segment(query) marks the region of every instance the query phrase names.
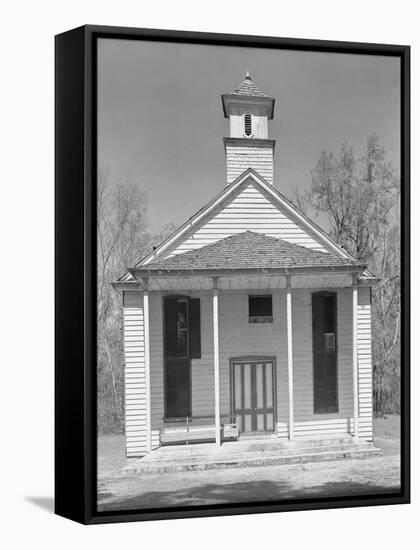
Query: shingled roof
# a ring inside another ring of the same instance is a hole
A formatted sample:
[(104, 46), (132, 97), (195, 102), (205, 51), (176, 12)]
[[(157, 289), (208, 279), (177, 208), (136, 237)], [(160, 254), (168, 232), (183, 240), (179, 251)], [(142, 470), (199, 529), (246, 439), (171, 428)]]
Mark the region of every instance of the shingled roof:
[(248, 72), (247, 72), (245, 80), (238, 86), (233, 90), (232, 95), (254, 96), (263, 97), (267, 97), (267, 94), (266, 94), (258, 88), (251, 78)]
[(153, 262), (143, 266), (139, 266), (139, 270), (155, 271), (210, 270), (279, 269), (290, 268), (355, 267), (360, 265), (359, 263), (330, 253), (321, 252), (287, 242), (283, 240), (250, 231), (246, 231), (228, 237), (207, 246), (168, 258), (159, 262)]

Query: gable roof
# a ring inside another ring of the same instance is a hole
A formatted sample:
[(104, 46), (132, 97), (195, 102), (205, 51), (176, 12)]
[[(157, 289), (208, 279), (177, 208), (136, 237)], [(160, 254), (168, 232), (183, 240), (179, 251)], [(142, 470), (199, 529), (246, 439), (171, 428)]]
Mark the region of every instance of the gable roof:
[(245, 80), (232, 91), (232, 95), (236, 95), (260, 97), (268, 97), (263, 91), (258, 88), (251, 78), (248, 72), (247, 72)]
[(314, 250), (279, 239), (250, 231), (245, 231), (220, 240), (212, 244), (159, 261), (150, 263), (142, 269), (149, 272), (158, 271), (209, 270), (221, 271), (230, 270), (281, 269), (339, 267), (360, 267), (360, 263), (330, 253), (326, 253)]
[[(203, 220), (210, 216), (215, 209), (243, 186), (247, 185), (250, 179), (252, 179), (252, 183), (261, 188), (276, 201), (295, 217), (315, 235), (323, 245), (328, 250), (350, 260), (356, 260), (340, 246), (323, 230), (277, 190), (252, 168), (248, 168), (235, 180), (226, 187), (215, 197), (199, 210), (174, 232), (151, 252), (138, 262), (135, 267), (144, 266), (159, 259), (171, 245), (175, 245), (189, 231), (196, 226)], [(126, 280), (126, 276), (124, 276), (119, 280)]]

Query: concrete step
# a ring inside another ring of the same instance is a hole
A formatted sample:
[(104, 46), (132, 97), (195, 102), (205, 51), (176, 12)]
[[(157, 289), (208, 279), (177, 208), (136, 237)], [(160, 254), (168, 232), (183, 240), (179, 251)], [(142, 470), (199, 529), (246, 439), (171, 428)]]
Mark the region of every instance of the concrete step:
[(282, 456), (289, 456), (299, 454), (305, 455), (323, 451), (328, 451), (332, 452), (341, 451), (346, 452), (350, 451), (367, 450), (371, 448), (373, 444), (362, 442), (357, 443), (350, 443), (331, 445), (322, 447), (296, 447), (293, 445), (286, 448), (277, 448), (272, 445), (263, 450), (251, 448), (242, 449), (234, 448), (229, 449), (229, 452), (213, 448), (204, 453), (195, 454), (178, 452), (172, 454), (169, 449), (165, 449), (166, 452), (155, 452), (141, 459), (142, 463), (150, 462), (154, 464), (165, 463), (169, 460), (173, 462), (181, 461), (198, 462), (205, 460), (211, 460), (217, 457), (217, 460), (238, 460), (248, 458), (262, 457), (264, 458)]
[(347, 444), (340, 446), (336, 446), (332, 448), (311, 450), (310, 448), (295, 450), (289, 450), (285, 453), (246, 453), (224, 456), (192, 457), (187, 457), (175, 460), (171, 458), (154, 460), (139, 460), (126, 466), (121, 472), (127, 474), (146, 473), (161, 473), (185, 471), (196, 471), (221, 468), (228, 468), (254, 466), (261, 466), (334, 460), (349, 458), (365, 458), (382, 454), (382, 451), (371, 444)]
[[(327, 438), (324, 435), (323, 437), (310, 439), (304, 438), (301, 439), (297, 438), (291, 443), (287, 440), (282, 441), (278, 439), (266, 441), (262, 440), (252, 441), (246, 440), (246, 448), (252, 451), (262, 451), (260, 452), (270, 451), (275, 448), (282, 451), (287, 450), (291, 448), (295, 449), (308, 448), (318, 448), (336, 446), (348, 444), (365, 444), (366, 441), (356, 440), (350, 436), (337, 437), (337, 436)], [(240, 440), (240, 444), (244, 444), (245, 440)], [(227, 443), (222, 446), (227, 448)], [(231, 448), (236, 444), (232, 443)]]
[(361, 445), (363, 446), (371, 444), (362, 440), (356, 440), (350, 436), (328, 437), (323, 436), (319, 438), (307, 439), (295, 439), (292, 443), (287, 440), (283, 440), (276, 438), (252, 439), (241, 439), (237, 442), (232, 442), (224, 443), (221, 447), (216, 448), (214, 443), (182, 445), (175, 445), (160, 447), (142, 460), (149, 460), (166, 459), (171, 457), (171, 459), (184, 458), (187, 456), (196, 457), (212, 455), (216, 452), (221, 456), (236, 455), (250, 452), (253, 453), (263, 453), (270, 452), (281, 453), (296, 450), (330, 448), (334, 448), (343, 445)]

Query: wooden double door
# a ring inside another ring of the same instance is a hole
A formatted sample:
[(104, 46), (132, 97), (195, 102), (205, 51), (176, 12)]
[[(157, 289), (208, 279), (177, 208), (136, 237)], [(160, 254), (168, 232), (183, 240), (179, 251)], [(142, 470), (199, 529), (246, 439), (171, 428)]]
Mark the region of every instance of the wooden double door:
[(275, 359), (261, 359), (244, 360), (240, 359), (231, 361), (231, 387), (232, 413), (236, 418), (240, 433), (267, 433), (274, 431), (275, 415)]

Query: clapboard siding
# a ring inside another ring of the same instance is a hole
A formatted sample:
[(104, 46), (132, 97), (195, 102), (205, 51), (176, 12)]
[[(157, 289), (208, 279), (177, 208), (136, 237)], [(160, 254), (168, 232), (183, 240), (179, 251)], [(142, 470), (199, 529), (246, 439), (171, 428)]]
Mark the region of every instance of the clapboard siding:
[(313, 249), (326, 252), (325, 248), (312, 232), (295, 219), (271, 198), (266, 193), (250, 183), (237, 194), (233, 196), (212, 213), (211, 217), (203, 221), (200, 226), (196, 227), (186, 234), (183, 239), (167, 249), (159, 258), (163, 259), (211, 244), (226, 237), (249, 230), (260, 233)]
[(143, 296), (139, 291), (125, 291), (123, 298), (124, 341), (125, 369), (124, 383), (125, 387), (125, 419), (126, 441), (126, 454), (128, 458), (142, 455), (146, 453), (146, 392), (145, 369), (144, 334)]
[(358, 310), (357, 314), (358, 338), (358, 371), (359, 411), (359, 437), (363, 439), (371, 441), (373, 438), (373, 414), (372, 391), (372, 360), (371, 319), (370, 287), (359, 287), (358, 292)]
[[(214, 376), (213, 341), (212, 298), (210, 292), (205, 295), (193, 295), (193, 297), (200, 297), (201, 319), (201, 358), (192, 360), (191, 370), (192, 384), (192, 413), (196, 416), (214, 416)], [(222, 412), (228, 412), (223, 409), (221, 405)]]

